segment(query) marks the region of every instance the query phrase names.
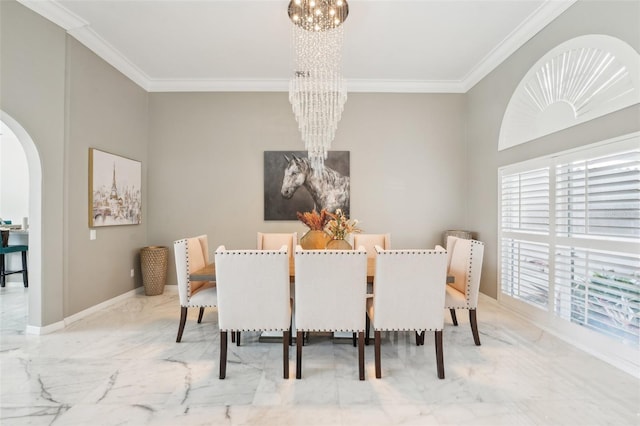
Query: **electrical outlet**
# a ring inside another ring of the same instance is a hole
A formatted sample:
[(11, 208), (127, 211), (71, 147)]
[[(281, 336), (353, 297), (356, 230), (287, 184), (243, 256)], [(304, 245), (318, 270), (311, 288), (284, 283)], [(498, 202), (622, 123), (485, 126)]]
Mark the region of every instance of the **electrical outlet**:
[(90, 232), (90, 237), (89, 235), (90, 240), (96, 240), (96, 231), (95, 229), (91, 229)]
[(134, 269), (131, 269), (130, 274), (131, 277), (135, 277), (134, 276), (135, 272), (134, 274)]

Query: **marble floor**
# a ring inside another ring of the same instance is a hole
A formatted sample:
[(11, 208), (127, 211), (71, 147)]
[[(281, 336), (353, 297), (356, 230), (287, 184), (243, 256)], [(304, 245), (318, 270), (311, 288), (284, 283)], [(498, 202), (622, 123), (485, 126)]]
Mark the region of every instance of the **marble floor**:
[(226, 380), (218, 380), (219, 336), (215, 309), (206, 311), (202, 324), (196, 324), (197, 311), (191, 311), (181, 344), (175, 343), (179, 314), (178, 294), (168, 289), (162, 296), (137, 295), (71, 324), (62, 331), (40, 336), (25, 335), (27, 289), (11, 285), (0, 290), (1, 317), (0, 364), (0, 425), (422, 425), (640, 425), (640, 381), (538, 329), (484, 297), (478, 310), (482, 347), (474, 346), (466, 314), (458, 314), (460, 327), (453, 327), (447, 314), (444, 334), (445, 380), (437, 379), (433, 337), (428, 335), (423, 346), (417, 347), (410, 333), (383, 333), (382, 379), (374, 379), (373, 345), (366, 347), (366, 381), (358, 381), (357, 352), (351, 345), (320, 336), (313, 337), (303, 352), (303, 380), (295, 380), (295, 350), (290, 353), (291, 380), (282, 379), (281, 344), (259, 342), (256, 335), (243, 334), (243, 347), (230, 346)]

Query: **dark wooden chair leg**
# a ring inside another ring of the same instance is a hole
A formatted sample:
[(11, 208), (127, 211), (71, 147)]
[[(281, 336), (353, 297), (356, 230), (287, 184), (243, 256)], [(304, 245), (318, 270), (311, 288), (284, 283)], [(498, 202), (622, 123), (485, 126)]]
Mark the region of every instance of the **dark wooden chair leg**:
[(187, 307), (181, 307), (181, 313), (178, 332), (176, 342), (181, 342), (182, 337), (187, 317)]
[(365, 376), (364, 355), (364, 332), (359, 330), (358, 335), (358, 346), (359, 368), (359, 379), (361, 380), (365, 380)]
[(23, 272), (22, 270), (23, 280), (23, 284), (26, 289), (28, 286), (28, 280), (27, 259), (27, 253), (26, 251), (22, 251), (22, 264)]
[(197, 323), (201, 323), (203, 316), (205, 307), (200, 307), (199, 309), (199, 313)]
[(289, 346), (291, 339), (291, 330), (285, 330), (283, 333), (283, 337), (282, 341), (283, 345), (283, 375), (284, 379), (289, 379)]
[(381, 378), (381, 371), (380, 346), (381, 344), (380, 331), (376, 330), (374, 332), (374, 348), (375, 366), (375, 370), (376, 378)]
[(417, 331), (415, 331), (415, 338), (416, 346), (420, 346), (421, 344), (421, 337), (419, 332)]
[(450, 312), (452, 320), (454, 326), (457, 326), (458, 324), (457, 320), (456, 313), (455, 309), (450, 309)]
[(293, 339), (292, 332), (292, 317), (290, 321), (288, 344), (291, 346), (293, 343), (292, 337)]
[(239, 346), (240, 346), (241, 334), (241, 333), (242, 332), (238, 331), (234, 333), (236, 333), (236, 345)]
[(439, 379), (444, 379), (445, 375), (444, 369), (443, 350), (443, 345), (442, 330), (440, 330), (435, 332), (435, 345), (437, 364), (437, 371)]
[(0, 254), (0, 287), (5, 287), (6, 283), (5, 266), (5, 256), (4, 254)]
[(232, 332), (231, 335), (231, 342), (234, 343), (236, 342), (236, 336), (235, 332)]
[(296, 355), (296, 379), (301, 379), (302, 361), (302, 351), (303, 333), (302, 331), (298, 331), (296, 337), (296, 348), (297, 346)]
[(225, 379), (226, 375), (227, 353), (227, 343), (228, 337), (226, 331), (220, 331), (220, 360), (219, 375), (219, 379)]
[(368, 315), (369, 314), (365, 314), (365, 345), (369, 345), (370, 337), (370, 330), (369, 332), (370, 326), (370, 319)]
[(469, 312), (469, 318), (475, 344), (475, 345), (480, 346), (481, 344), (480, 342), (478, 329), (476, 313), (476, 309), (470, 309)]
[(357, 336), (356, 332), (353, 332), (352, 335), (352, 341), (353, 347), (356, 347), (357, 345)]

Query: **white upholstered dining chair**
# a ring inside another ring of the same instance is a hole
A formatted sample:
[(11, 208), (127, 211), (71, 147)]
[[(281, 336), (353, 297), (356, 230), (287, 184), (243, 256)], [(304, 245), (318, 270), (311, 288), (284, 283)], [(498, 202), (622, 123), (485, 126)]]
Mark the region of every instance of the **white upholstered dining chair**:
[(444, 379), (444, 364), (442, 336), (444, 320), (444, 312), (442, 308), (445, 296), (447, 251), (438, 245), (434, 250), (384, 250), (378, 245), (377, 250), (375, 281), (373, 297), (367, 298), (367, 319), (373, 324), (375, 344), (375, 369), (377, 378), (381, 378), (381, 331), (410, 331), (421, 332), (421, 340), (417, 340), (417, 344), (424, 344), (424, 331), (434, 331), (438, 378)]
[(366, 252), (362, 246), (355, 250), (304, 250), (298, 245), (295, 254), (295, 319), (297, 335), (296, 340), (296, 378), (300, 380), (302, 372), (302, 358), (303, 332), (358, 332), (358, 360), (360, 380), (364, 380), (364, 341), (367, 265)]
[[(220, 332), (220, 367), (219, 378), (223, 380), (226, 376), (228, 332), (257, 331), (283, 331), (283, 378), (289, 378), (289, 339), (291, 328), (291, 308), (289, 280), (289, 255), (285, 244), (278, 250), (226, 250), (224, 246), (218, 247), (215, 253), (216, 277), (218, 296), (218, 320)], [(240, 340), (239, 334), (236, 339), (239, 346)]]
[(195, 271), (207, 265), (208, 257), (208, 239), (206, 235), (200, 235), (200, 236), (178, 240), (174, 242), (174, 250), (177, 280), (181, 312), (179, 327), (176, 342), (181, 341), (187, 317), (188, 308), (195, 307), (199, 308), (198, 323), (201, 323), (205, 307), (215, 307), (217, 304), (217, 294), (214, 282), (194, 281), (190, 281), (190, 274)]
[(479, 290), (484, 249), (484, 243), (476, 240), (463, 239), (448, 235), (447, 242), (447, 249), (450, 254), (450, 260), (447, 274), (454, 277), (454, 282), (446, 285), (445, 308), (450, 310), (453, 325), (458, 326), (456, 314), (456, 309), (465, 309), (469, 311), (469, 318), (475, 345), (480, 345), (476, 311), (477, 310)]
[(357, 233), (353, 235), (353, 247), (358, 247), (363, 246), (367, 252), (367, 256), (370, 258), (377, 256), (376, 255), (375, 245), (380, 246), (381, 248), (386, 250), (391, 249), (390, 235), (389, 233), (383, 234), (367, 234)]

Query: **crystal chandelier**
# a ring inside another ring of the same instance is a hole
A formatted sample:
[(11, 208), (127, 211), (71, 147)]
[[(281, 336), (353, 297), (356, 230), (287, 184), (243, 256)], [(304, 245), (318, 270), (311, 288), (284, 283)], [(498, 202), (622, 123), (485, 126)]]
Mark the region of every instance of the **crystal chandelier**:
[(312, 168), (316, 171), (321, 170), (337, 128), (347, 97), (346, 82), (341, 73), (341, 51), (343, 39), (343, 23), (348, 14), (348, 5), (346, 0), (291, 0), (288, 7), (288, 13), (292, 23), (292, 36), (294, 71), (289, 86), (289, 99), (301, 133)]

